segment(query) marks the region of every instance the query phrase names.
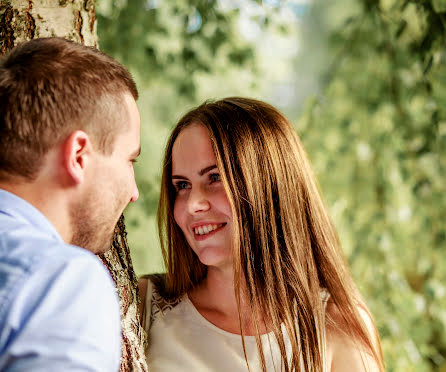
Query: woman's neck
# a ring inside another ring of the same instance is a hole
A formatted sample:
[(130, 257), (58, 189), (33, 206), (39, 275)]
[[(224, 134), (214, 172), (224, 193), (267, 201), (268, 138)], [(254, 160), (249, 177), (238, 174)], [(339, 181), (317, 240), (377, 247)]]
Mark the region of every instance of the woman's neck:
[[(202, 282), (188, 293), (189, 298), (195, 307), (203, 317), (218, 327), (226, 331), (233, 333), (240, 334), (239, 314), (236, 300), (233, 269), (224, 269), (213, 267), (208, 267), (207, 276)], [(243, 295), (244, 290), (241, 290), (240, 307), (244, 331), (245, 335), (255, 335), (255, 328), (253, 324), (252, 313), (248, 300)], [(266, 330), (261, 320), (259, 323), (261, 333), (265, 333)], [(245, 282), (240, 282), (241, 289), (244, 288)]]

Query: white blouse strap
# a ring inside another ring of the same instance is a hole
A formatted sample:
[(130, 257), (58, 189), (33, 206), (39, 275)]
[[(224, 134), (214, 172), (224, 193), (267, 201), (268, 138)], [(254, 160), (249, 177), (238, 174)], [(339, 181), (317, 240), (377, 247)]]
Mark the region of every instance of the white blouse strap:
[(143, 315), (143, 326), (146, 332), (149, 332), (150, 327), (151, 323), (151, 318), (152, 308), (151, 310), (152, 302), (153, 284), (150, 279), (146, 279), (148, 280), (147, 290), (145, 298), (145, 303)]

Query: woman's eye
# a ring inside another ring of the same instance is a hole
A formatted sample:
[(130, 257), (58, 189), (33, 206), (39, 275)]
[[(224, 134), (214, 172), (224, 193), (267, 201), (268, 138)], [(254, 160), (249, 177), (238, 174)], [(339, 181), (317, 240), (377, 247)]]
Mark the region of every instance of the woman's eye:
[(183, 181), (179, 181), (174, 184), (175, 189), (178, 191), (189, 188), (189, 186), (187, 182)]
[(217, 182), (221, 180), (220, 177), (220, 175), (216, 173), (212, 174), (211, 173), (210, 178), (212, 183), (215, 182)]

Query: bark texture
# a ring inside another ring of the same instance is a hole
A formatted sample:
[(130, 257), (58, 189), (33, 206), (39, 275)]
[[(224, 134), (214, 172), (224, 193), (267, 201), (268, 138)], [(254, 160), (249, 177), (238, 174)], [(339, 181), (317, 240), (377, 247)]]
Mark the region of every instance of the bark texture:
[[(19, 43), (39, 37), (59, 36), (90, 46), (97, 47), (96, 21), (94, 0), (0, 0), (0, 56)], [(148, 370), (144, 353), (147, 342), (147, 338), (144, 331), (140, 325), (138, 310), (139, 297), (137, 289), (137, 278), (133, 269), (129, 249), (127, 242), (124, 218), (122, 215), (115, 229), (114, 240), (111, 249), (105, 254), (100, 257), (110, 272), (116, 284), (120, 300), (123, 335), (123, 345), (121, 365), (121, 372), (127, 371), (144, 372)]]
[(0, 47), (2, 55), (9, 49), (21, 42), (39, 37), (44, 37), (59, 36), (87, 45), (97, 47), (96, 21), (94, 1), (88, 0), (0, 0)]
[(117, 289), (120, 300), (123, 335), (123, 345), (121, 367), (122, 372), (127, 371), (144, 372), (148, 371), (147, 363), (145, 357), (145, 351), (147, 344), (147, 336), (140, 324), (140, 319), (138, 311), (138, 305), (140, 302), (138, 291), (138, 280), (133, 268), (129, 249), (126, 236), (127, 235), (123, 215), (115, 228), (114, 238), (111, 249), (100, 257), (109, 270), (117, 285)]

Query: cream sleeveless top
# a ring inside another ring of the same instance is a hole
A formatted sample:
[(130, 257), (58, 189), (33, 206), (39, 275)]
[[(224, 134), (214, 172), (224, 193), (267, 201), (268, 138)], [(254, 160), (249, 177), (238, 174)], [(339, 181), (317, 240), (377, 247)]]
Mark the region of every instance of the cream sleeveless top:
[[(186, 294), (175, 301), (168, 302), (162, 298), (149, 280), (143, 317), (143, 323), (149, 337), (149, 341), (146, 356), (150, 372), (174, 372), (190, 371), (199, 372), (244, 372), (248, 371), (240, 335), (230, 333), (219, 328), (211, 323), (202, 316), (194, 306)], [(272, 372), (281, 371), (281, 356), (279, 347), (272, 332), (261, 335), (267, 370)], [(255, 336), (245, 336), (245, 344), (247, 357), (251, 371), (262, 371)], [(282, 330), (285, 336), (287, 354), (291, 355), (291, 345), (284, 326)], [(324, 312), (329, 295), (327, 291), (321, 289), (321, 297), (324, 303)], [(326, 365), (323, 371), (327, 371)]]

